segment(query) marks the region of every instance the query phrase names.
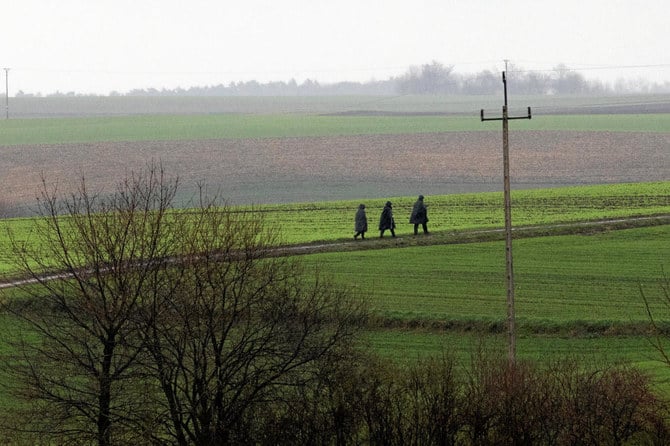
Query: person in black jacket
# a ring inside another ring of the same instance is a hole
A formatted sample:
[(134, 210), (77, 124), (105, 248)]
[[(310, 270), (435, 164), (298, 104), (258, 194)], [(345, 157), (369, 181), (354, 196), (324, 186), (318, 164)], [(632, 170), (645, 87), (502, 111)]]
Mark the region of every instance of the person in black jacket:
[(360, 204), (358, 209), (355, 215), (355, 231), (354, 240), (360, 235), (361, 239), (365, 239), (365, 233), (368, 229), (367, 219), (365, 209), (365, 204)]
[(392, 237), (396, 237), (394, 230), (396, 226), (394, 221), (392, 209), (392, 203), (389, 201), (387, 201), (381, 215), (380, 220), (379, 226), (380, 234), (381, 239), (386, 229), (390, 230)]
[(421, 223), (423, 230), (424, 234), (428, 234), (427, 223), (429, 221), (427, 215), (427, 208), (424, 202), (424, 196), (419, 194), (418, 198), (413, 207), (409, 222), (414, 225), (414, 235), (418, 235), (418, 227)]

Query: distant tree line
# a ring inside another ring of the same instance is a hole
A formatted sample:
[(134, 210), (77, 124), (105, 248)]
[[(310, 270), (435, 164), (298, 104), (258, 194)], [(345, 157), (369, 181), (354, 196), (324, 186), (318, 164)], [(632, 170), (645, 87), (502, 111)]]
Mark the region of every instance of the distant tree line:
[[(308, 79), (299, 84), (296, 80), (262, 83), (254, 80), (245, 82), (233, 82), (228, 85), (221, 84), (212, 86), (170, 89), (134, 89), (124, 95), (131, 96), (301, 96), (362, 95), (483, 95), (497, 94), (502, 91), (501, 73), (488, 70), (473, 74), (462, 74), (454, 71), (454, 66), (433, 61), (420, 66), (412, 66), (402, 75), (384, 80), (374, 80), (366, 82), (342, 82), (330, 84), (322, 84), (315, 80)], [(508, 71), (508, 79), (514, 79), (509, 84), (509, 91), (514, 93), (543, 95), (554, 94), (604, 94), (617, 92), (624, 93), (642, 93), (670, 91), (670, 82), (663, 85), (653, 84), (641, 80), (636, 82), (621, 81), (612, 86), (597, 80), (591, 80), (563, 64), (545, 72), (525, 70), (519, 67), (511, 66)], [(122, 95), (113, 91), (112, 95)]]
[[(391, 95), (396, 94), (396, 82), (392, 79), (381, 81), (372, 81), (364, 83), (356, 82), (342, 82), (331, 84), (322, 84), (315, 80), (308, 79), (299, 84), (294, 78), (289, 81), (276, 81), (265, 83), (260, 83), (254, 80), (243, 82), (232, 82), (227, 85), (220, 84), (211, 86), (169, 89), (135, 89), (128, 92), (124, 96), (324, 96), (347, 95)], [(112, 91), (111, 95), (122, 95)]]
[[(456, 73), (453, 66), (433, 61), (419, 66), (411, 66), (404, 74), (384, 80), (372, 80), (365, 82), (356, 82), (350, 81), (322, 84), (316, 80), (308, 79), (299, 84), (294, 78), (288, 81), (274, 81), (263, 83), (253, 80), (206, 86), (196, 86), (188, 88), (160, 89), (154, 88), (134, 89), (124, 93), (112, 91), (109, 96), (294, 96), (383, 95), (411, 94), (416, 95), (487, 95), (500, 93), (502, 89), (501, 73), (489, 70), (468, 74)], [(588, 79), (582, 74), (560, 63), (554, 69), (545, 71), (527, 70), (515, 65), (508, 66), (508, 77), (513, 80), (508, 86), (511, 93), (544, 95), (553, 94), (601, 94), (624, 93), (655, 93), (670, 92), (670, 82), (654, 83), (641, 79), (635, 80), (619, 80), (612, 85), (596, 79)], [(49, 97), (83, 96), (72, 91), (65, 93), (58, 91), (44, 96)], [(16, 97), (42, 97), (42, 93), (32, 94), (19, 91)]]
[[(503, 87), (500, 73), (487, 70), (471, 75), (455, 73), (453, 66), (446, 66), (438, 62), (434, 61), (429, 64), (411, 67), (408, 72), (396, 80), (398, 92), (402, 94), (458, 94), (469, 95), (478, 94), (482, 95), (500, 93)], [(508, 69), (508, 80), (514, 80), (507, 85), (511, 93), (544, 95), (549, 94), (600, 94), (610, 92), (610, 88), (598, 80), (588, 80), (581, 74), (570, 69), (564, 65), (560, 65), (553, 70), (545, 72), (527, 71), (513, 66)]]

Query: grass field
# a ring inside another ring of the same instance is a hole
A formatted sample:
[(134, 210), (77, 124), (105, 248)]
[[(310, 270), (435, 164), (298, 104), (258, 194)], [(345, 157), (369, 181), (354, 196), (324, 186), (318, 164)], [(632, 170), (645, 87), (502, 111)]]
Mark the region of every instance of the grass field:
[[(519, 358), (549, 362), (568, 355), (595, 364), (623, 362), (633, 364), (651, 373), (663, 392), (670, 392), (670, 370), (658, 362), (659, 357), (646, 339), (647, 322), (640, 289), (652, 300), (653, 308), (670, 321), (660, 302), (660, 279), (670, 268), (670, 225), (601, 232), (586, 235), (572, 235), (516, 239), (514, 243)], [(353, 288), (357, 295), (369, 301), (374, 317), (364, 339), (369, 347), (384, 357), (403, 363), (419, 357), (440, 355), (446, 352), (455, 355), (460, 364), (467, 364), (472, 353), (482, 344), (491, 351), (503, 354), (506, 348), (504, 321), (506, 316), (504, 272), (504, 245), (502, 241), (412, 246), (413, 240), (430, 241), (431, 237), (405, 235), (399, 240), (348, 242), (359, 248), (368, 242), (373, 249), (350, 250), (340, 244), (341, 251), (307, 255), (302, 258), (308, 265), (317, 266), (337, 281)]]
[[(661, 214), (670, 214), (670, 182), (586, 186), (514, 191), (512, 195), (513, 224), (521, 226), (551, 224)], [(353, 217), (359, 201), (348, 201), (304, 203), (260, 207), (264, 212), (268, 224), (282, 228), (284, 239), (289, 243), (300, 243), (348, 238), (353, 234)], [(504, 227), (503, 200), (502, 193), (479, 193), (475, 194), (458, 194), (426, 197), (431, 228), (436, 231), (455, 231)], [(398, 228), (398, 234), (407, 234), (413, 230), (408, 221), (416, 197), (389, 197), (394, 204), (394, 215)], [(377, 234), (377, 223), (386, 199), (376, 199), (365, 202), (371, 236)]]
[[(608, 330), (610, 326), (637, 324), (647, 319), (640, 293), (640, 286), (651, 295), (656, 291), (664, 271), (670, 271), (670, 226), (661, 226), (617, 231), (593, 235), (542, 237), (516, 240), (514, 248), (517, 318), (519, 329), (537, 333), (569, 333), (592, 328), (599, 331)], [(502, 326), (505, 318), (505, 242), (423, 246), (380, 250), (328, 253), (308, 256), (309, 262), (334, 275), (340, 283), (353, 285), (359, 294), (369, 300), (374, 312), (385, 320), (398, 321), (411, 325), (475, 328)]]
[[(499, 129), (499, 123), (481, 123), (476, 112), (469, 116), (336, 116), (292, 114), (270, 115), (248, 115), (234, 114), (212, 115), (160, 115), (136, 116), (38, 119), (14, 119), (0, 121), (0, 146), (97, 142), (104, 141), (146, 141), (302, 137), (385, 134), (406, 134), (463, 131), (481, 131)], [(514, 131), (539, 130), (667, 132), (670, 127), (670, 114), (624, 115), (546, 115), (527, 121), (513, 122)]]
[[(12, 118), (37, 118), (111, 116), (218, 114), (379, 114), (409, 113), (477, 115), (482, 108), (500, 113), (503, 93), (495, 95), (445, 96), (419, 95), (372, 96), (275, 96), (183, 97), (54, 97), (32, 98), (28, 97), (12, 98), (10, 102), (10, 114)], [(550, 114), (637, 113), (667, 113), (670, 109), (670, 94), (608, 96), (558, 95), (524, 95), (515, 93), (512, 82), (510, 86), (510, 103), (514, 106), (532, 106), (534, 113), (542, 115)]]
[[(651, 374), (661, 393), (670, 395), (670, 370), (649, 342), (647, 316), (641, 293), (643, 289), (658, 320), (670, 322), (670, 312), (662, 303), (661, 279), (670, 269), (670, 225), (585, 235), (546, 237), (515, 240), (514, 247), (516, 293), (517, 349), (519, 359), (545, 362), (570, 357), (594, 366), (621, 363), (631, 364)], [(490, 353), (504, 355), (507, 350), (504, 242), (489, 242), (440, 246), (426, 246), (346, 253), (330, 253), (307, 256), (309, 263), (334, 274), (339, 282), (353, 286), (355, 291), (366, 298), (379, 318), (379, 327), (368, 332), (366, 339), (372, 349), (383, 356), (404, 364), (426, 356), (454, 355), (459, 364), (467, 365), (475, 351), (482, 345)]]
[[(579, 222), (626, 217), (635, 217), (670, 214), (670, 182), (658, 182), (572, 187), (548, 189), (513, 191), (513, 222), (515, 226), (529, 226)], [(268, 226), (280, 229), (283, 243), (296, 244), (330, 242), (350, 240), (353, 233), (353, 220), (359, 201), (348, 200), (232, 208), (257, 211)], [(460, 232), (500, 228), (504, 226), (503, 200), (502, 193), (481, 193), (477, 194), (458, 194), (427, 197), (431, 230), (436, 233), (443, 233), (457, 237)], [(0, 273), (12, 273), (12, 268), (7, 259), (8, 245), (7, 231), (11, 230), (19, 239), (29, 240), (32, 222), (29, 218), (0, 220), (0, 245), (4, 254), (0, 256)], [(413, 227), (407, 223), (415, 197), (390, 197), (393, 202), (398, 235), (403, 236), (410, 234)], [(378, 236), (377, 227), (380, 212), (386, 200), (376, 199), (366, 201), (370, 237)]]
[[(270, 225), (281, 229), (286, 244), (325, 244), (338, 251), (304, 256), (309, 265), (317, 265), (370, 301), (376, 317), (365, 337), (372, 349), (393, 360), (408, 361), (418, 356), (454, 352), (464, 361), (480, 340), (497, 350), (504, 350), (505, 289), (504, 278), (504, 244), (498, 240), (476, 242), (467, 233), (499, 229), (503, 226), (502, 194), (497, 192), (476, 194), (430, 194), (413, 183), (408, 190), (426, 193), (433, 236), (413, 238), (407, 220), (415, 196), (384, 194), (357, 185), (358, 200), (327, 199), (256, 207)], [(278, 190), (294, 182), (314, 196), (312, 188), (324, 188), (332, 196), (333, 184), (349, 181), (350, 166), (330, 160), (329, 155), (351, 160), (351, 152), (340, 150), (354, 141), (346, 138), (331, 147), (331, 136), (388, 135), (499, 131), (499, 124), (479, 122), (479, 107), (498, 113), (500, 98), (482, 98), (481, 105), (456, 99), (448, 106), (435, 97), (429, 104), (412, 97), (333, 102), (325, 107), (311, 99), (296, 100), (287, 110), (284, 103), (272, 104), (269, 113), (267, 99), (247, 102), (248, 113), (211, 108), (211, 114), (180, 114), (0, 120), (0, 145), (13, 158), (26, 159), (26, 145), (46, 145), (32, 148), (30, 155), (43, 155), (43, 165), (76, 165), (78, 152), (100, 146), (120, 162), (101, 165), (119, 175), (127, 161), (150, 141), (176, 141), (175, 145), (154, 145), (155, 152), (140, 153), (142, 158), (180, 151), (174, 165), (186, 165), (196, 150), (180, 142), (189, 140), (218, 141), (198, 148), (207, 164), (228, 162), (238, 172), (248, 166), (249, 141), (286, 138), (268, 143), (268, 159), (253, 159), (265, 169), (251, 179)], [(659, 279), (670, 271), (670, 225), (586, 234), (515, 239), (514, 246), (520, 357), (545, 360), (568, 354), (584, 355), (586, 361), (628, 361), (654, 373), (662, 384), (670, 379), (643, 335), (646, 320), (639, 287), (653, 298), (659, 297)], [(577, 171), (578, 180), (613, 159), (609, 138), (603, 146), (583, 144), (580, 132), (631, 132), (660, 135), (651, 145), (644, 139), (619, 145), (634, 167), (643, 162), (635, 158), (639, 147), (653, 147), (644, 157), (653, 161), (662, 181), (513, 191), (513, 224), (518, 227), (670, 214), (670, 184), (666, 162), (670, 114), (551, 115), (546, 101), (531, 121), (512, 122), (513, 131), (555, 131), (550, 153), (540, 132), (525, 146), (531, 156), (522, 160), (540, 181), (554, 170), (570, 172), (574, 164), (559, 164), (555, 153), (565, 153), (564, 131), (572, 132), (570, 141), (584, 170)], [(399, 238), (353, 243), (353, 216), (360, 201), (367, 205), (371, 239), (375, 236), (379, 214), (386, 199), (393, 200)], [(459, 152), (458, 139), (470, 137), (464, 133), (456, 138), (423, 145), (409, 148), (428, 157), (420, 161), (423, 171), (442, 170), (426, 181), (445, 191), (442, 169), (453, 176), (459, 153), (442, 159), (432, 152), (451, 144)], [(387, 194), (389, 184), (410, 182), (397, 174), (417, 163), (417, 152), (397, 157), (384, 171), (390, 173), (381, 188)], [(483, 161), (468, 159), (464, 169), (490, 181), (490, 172), (478, 170), (489, 161), (498, 170), (498, 159), (491, 155)], [(0, 228), (0, 273), (11, 273), (4, 228)], [(314, 139), (301, 146), (287, 144), (306, 137), (323, 137), (322, 157), (309, 157)], [(31, 220), (15, 219), (0, 223), (14, 228), (21, 238), (29, 239)], [(28, 168), (18, 167), (13, 172), (23, 190), (37, 163), (29, 158)], [(608, 171), (587, 180), (593, 182), (618, 183), (620, 177)], [(319, 168), (331, 172), (334, 179), (320, 175), (310, 182), (299, 175)], [(362, 164), (368, 173), (381, 165), (375, 146), (369, 162)], [(358, 112), (367, 110), (389, 113), (405, 110), (406, 115), (378, 116)], [(104, 141), (137, 141), (136, 145), (110, 147)], [(411, 113), (450, 113), (456, 110), (463, 115), (418, 116)], [(289, 180), (272, 176), (283, 167)], [(583, 103), (569, 102), (560, 106), (585, 107)], [(499, 151), (499, 137), (496, 132), (493, 153)], [(642, 168), (637, 178), (649, 178), (648, 171)], [(89, 142), (68, 152), (66, 146)], [(91, 165), (101, 167), (96, 153)], [(387, 177), (374, 177), (371, 182), (382, 182)], [(237, 140), (232, 144), (219, 144), (221, 140)], [(291, 165), (293, 153), (300, 163)], [(1, 326), (12, 324), (4, 317)], [(603, 105), (618, 106), (614, 100)], [(386, 138), (379, 145), (388, 146)]]
[[(575, 359), (588, 366), (596, 368), (614, 364), (627, 364), (637, 367), (650, 375), (659, 392), (664, 395), (670, 395), (670, 367), (661, 362), (661, 357), (645, 336), (555, 336), (520, 334), (517, 338), (517, 353), (518, 359), (544, 364), (563, 359)], [(477, 351), (481, 349), (486, 353), (503, 358), (507, 351), (507, 340), (506, 335), (475, 332), (449, 332), (420, 329), (380, 329), (366, 333), (365, 340), (369, 347), (381, 355), (402, 364), (410, 364), (421, 358), (448, 355), (456, 359), (456, 363), (465, 368), (469, 365)]]

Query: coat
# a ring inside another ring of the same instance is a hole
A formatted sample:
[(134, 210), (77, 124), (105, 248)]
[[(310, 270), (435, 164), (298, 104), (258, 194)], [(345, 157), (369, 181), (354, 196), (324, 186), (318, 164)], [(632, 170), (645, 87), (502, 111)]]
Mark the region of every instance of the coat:
[(409, 223), (416, 224), (424, 224), (428, 222), (427, 212), (427, 208), (424, 204), (423, 200), (419, 199), (415, 202), (410, 218)]
[(355, 232), (366, 232), (368, 229), (367, 219), (365, 209), (365, 208), (362, 204), (357, 211), (355, 217)]
[(387, 203), (383, 210), (380, 218), (379, 229), (380, 230), (395, 229), (395, 224), (392, 211), (392, 206)]

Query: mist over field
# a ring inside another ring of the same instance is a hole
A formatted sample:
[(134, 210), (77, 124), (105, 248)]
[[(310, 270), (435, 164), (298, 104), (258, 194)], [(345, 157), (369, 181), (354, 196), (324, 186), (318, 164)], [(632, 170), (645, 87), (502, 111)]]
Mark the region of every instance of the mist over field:
[[(203, 115), (226, 114), (259, 115), (278, 114), (297, 115), (301, 114), (367, 116), (442, 116), (461, 115), (479, 119), (480, 108), (490, 113), (500, 113), (503, 100), (502, 94), (474, 95), (443, 95), (344, 95), (322, 96), (191, 96), (169, 95), (145, 96), (80, 96), (72, 95), (41, 97), (23, 96), (9, 99), (8, 119), (36, 118), (119, 116), (148, 115)], [(509, 96), (510, 111), (525, 113), (525, 106), (531, 106), (535, 115), (578, 114), (635, 114), (670, 113), (670, 94), (604, 95), (533, 95), (526, 94)]]
[[(342, 96), (449, 95), (487, 95), (502, 94), (501, 72), (489, 69), (473, 73), (458, 72), (453, 65), (447, 65), (434, 60), (429, 63), (409, 67), (404, 73), (384, 79), (374, 79), (363, 81), (320, 82), (316, 79), (308, 79), (298, 82), (295, 78), (262, 82), (254, 79), (170, 88), (153, 86), (122, 91), (113, 90), (102, 96), (118, 97), (129, 96), (152, 97), (225, 97), (256, 96), (267, 97)], [(596, 77), (588, 77), (562, 63), (549, 70), (527, 70), (523, 67), (511, 63), (506, 69), (509, 93), (516, 95), (617, 95), (670, 93), (670, 81), (651, 81), (643, 77), (633, 78), (621, 77), (613, 81), (605, 81)], [(100, 94), (88, 94), (84, 91), (77, 90), (77, 85), (73, 84), (71, 90), (46, 92), (18, 90), (14, 96), (18, 98), (50, 97), (100, 96)]]

